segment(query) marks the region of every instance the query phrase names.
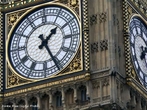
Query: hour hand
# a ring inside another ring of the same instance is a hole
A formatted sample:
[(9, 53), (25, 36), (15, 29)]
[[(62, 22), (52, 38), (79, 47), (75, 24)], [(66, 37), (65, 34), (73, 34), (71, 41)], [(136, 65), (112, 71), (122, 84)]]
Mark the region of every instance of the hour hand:
[(145, 58), (147, 51), (147, 47), (145, 47), (141, 46), (142, 52), (141, 53), (141, 57), (140, 55), (141, 60), (145, 59)]
[(40, 46), (39, 44), (39, 49), (42, 49), (44, 45), (44, 41), (43, 34), (41, 34), (41, 36), (40, 34), (38, 38), (40, 38), (42, 42)]
[(40, 36), (39, 34), (39, 37), (37, 38), (39, 38), (43, 41), (44, 40), (43, 35), (42, 33)]
[(44, 48), (42, 47), (46, 45), (44, 44), (47, 44), (49, 39), (50, 39), (53, 34), (56, 34), (56, 31), (57, 27), (55, 27), (55, 28), (51, 30), (49, 36), (48, 35), (46, 39), (43, 38), (43, 34), (39, 35), (38, 39), (39, 38), (40, 38), (42, 42), (40, 46), (39, 44), (39, 49), (40, 49)]

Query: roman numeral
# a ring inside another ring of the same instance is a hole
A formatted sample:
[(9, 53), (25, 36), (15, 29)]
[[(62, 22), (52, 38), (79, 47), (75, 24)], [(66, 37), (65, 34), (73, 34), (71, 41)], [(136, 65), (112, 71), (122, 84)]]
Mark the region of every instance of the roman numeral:
[(74, 53), (76, 52), (66, 47), (62, 47), (61, 49), (66, 52), (70, 52), (69, 51), (73, 53)]
[(24, 64), (28, 59), (28, 56), (25, 56), (21, 59)]
[(37, 63), (33, 62), (30, 68), (33, 70), (34, 70), (34, 69), (36, 65), (36, 64)]

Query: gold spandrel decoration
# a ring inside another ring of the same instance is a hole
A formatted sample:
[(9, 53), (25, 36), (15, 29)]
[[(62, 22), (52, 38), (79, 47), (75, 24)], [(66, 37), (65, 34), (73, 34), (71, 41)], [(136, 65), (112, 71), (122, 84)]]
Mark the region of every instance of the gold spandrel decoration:
[(13, 74), (10, 76), (8, 76), (8, 87), (15, 85), (18, 85), (19, 83), (19, 79), (17, 75)]
[(81, 59), (77, 59), (73, 60), (73, 61), (70, 65), (69, 67), (71, 72), (72, 71), (77, 70), (82, 68), (81, 65)]
[(12, 15), (8, 16), (8, 25), (14, 25), (14, 24), (17, 20), (19, 18), (17, 13), (13, 13), (15, 14), (10, 14)]
[(23, 15), (26, 10), (22, 10), (24, 11), (18, 11), (7, 15), (8, 20), (7, 23), (8, 23), (7, 26), (7, 31), (9, 34), (9, 30), (10, 31), (12, 27), (17, 21), (20, 17), (21, 17), (22, 13)]
[(132, 9), (133, 11), (132, 7), (128, 7), (128, 13), (131, 14), (132, 14)]
[(141, 13), (143, 13), (147, 18), (147, 1), (145, 0), (131, 0), (131, 1), (135, 7), (136, 6), (138, 9), (139, 11), (140, 9)]
[(70, 0), (70, 4), (73, 6), (77, 5), (78, 1), (79, 0)]
[(68, 6), (74, 10), (78, 15), (79, 13), (79, 0), (60, 0), (60, 2)]
[(12, 72), (11, 71), (8, 66), (7, 71), (7, 76), (8, 74), (7, 79), (7, 86), (8, 88), (11, 87), (22, 85), (30, 82), (30, 81), (22, 79), (22, 78)]

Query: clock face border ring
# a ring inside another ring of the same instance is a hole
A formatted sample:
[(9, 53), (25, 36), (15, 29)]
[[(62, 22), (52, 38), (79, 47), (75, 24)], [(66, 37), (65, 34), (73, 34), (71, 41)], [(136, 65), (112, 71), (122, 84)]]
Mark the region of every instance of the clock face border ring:
[(147, 65), (146, 59), (141, 60), (141, 56), (143, 51), (141, 48), (141, 46), (146, 47), (147, 45), (147, 34), (146, 32), (147, 28), (146, 24), (147, 25), (146, 21), (141, 16), (137, 14), (135, 14), (131, 17), (130, 18), (129, 23), (129, 27), (128, 29), (130, 34), (129, 37), (129, 44), (131, 55), (131, 61), (132, 63), (137, 76), (139, 79), (139, 80), (146, 89), (147, 87), (147, 75), (145, 71), (147, 70), (147, 68), (146, 63)]
[[(6, 57), (8, 65), (12, 71), (13, 72), (21, 77), (21, 78), (29, 80), (41, 80), (46, 78), (33, 79), (35, 78), (28, 78), (23, 76), (16, 72), (16, 71), (12, 65), (11, 64), (10, 60), (9, 56), (10, 57), (8, 52), (9, 44), (11, 38), (11, 34), (12, 36), (15, 29), (16, 30), (15, 28), (17, 27), (18, 28), (20, 22), (26, 18), (24, 17), (31, 15), (30, 13), (33, 13), (33, 11), (38, 10), (45, 6), (47, 7), (48, 6), (56, 6), (64, 8), (66, 10), (68, 10), (68, 12), (72, 12), (71, 13), (76, 19), (78, 23), (80, 36), (79, 37), (79, 41), (80, 39), (79, 43), (78, 50), (81, 44), (81, 34), (82, 36), (81, 31), (81, 26), (78, 15), (73, 10), (66, 6), (62, 4), (58, 3), (46, 3), (48, 4), (44, 4), (37, 6), (36, 6), (29, 10), (24, 13), (19, 19), (17, 23), (15, 23), (15, 24), (10, 31), (8, 35), (8, 37), (6, 43)], [(73, 59), (77, 53), (78, 49), (74, 55), (73, 54), (72, 60), (68, 62), (68, 64), (66, 64), (66, 65), (63, 69), (70, 63)], [(57, 74), (62, 71), (62, 70), (57, 73), (55, 74)], [(48, 78), (50, 77), (45, 77)]]

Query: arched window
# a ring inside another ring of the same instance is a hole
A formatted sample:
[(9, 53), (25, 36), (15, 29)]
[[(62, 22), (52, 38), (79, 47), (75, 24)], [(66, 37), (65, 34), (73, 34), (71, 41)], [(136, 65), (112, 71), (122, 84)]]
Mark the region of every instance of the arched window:
[(66, 91), (65, 97), (66, 103), (66, 104), (70, 105), (68, 104), (73, 104), (74, 102), (74, 90), (70, 88)]
[(13, 105), (12, 103), (8, 103), (7, 103), (5, 108), (4, 106), (4, 110), (13, 110), (12, 104)]
[(62, 96), (61, 92), (57, 91), (54, 96), (55, 96), (55, 101), (56, 99), (55, 104), (56, 102), (56, 107), (61, 107), (62, 105)]
[(38, 110), (37, 105), (37, 101), (33, 101), (32, 104), (32, 110)]
[(56, 106), (58, 107), (62, 106), (62, 96), (61, 95), (57, 95), (56, 98)]
[(29, 102), (29, 110), (38, 110), (37, 104), (37, 100), (36, 97), (32, 97)]
[(25, 101), (24, 100), (20, 100), (17, 105), (18, 105), (18, 110), (25, 110)]
[(87, 100), (86, 90), (87, 92), (86, 87), (86, 86), (83, 85), (79, 87), (78, 92), (78, 98), (79, 96), (77, 103), (81, 104), (83, 104), (81, 105), (86, 104)]
[(86, 89), (82, 89), (81, 92), (81, 101), (86, 101)]
[(49, 96), (46, 94), (44, 94), (41, 99), (41, 109), (44, 110), (48, 110), (49, 106)]

